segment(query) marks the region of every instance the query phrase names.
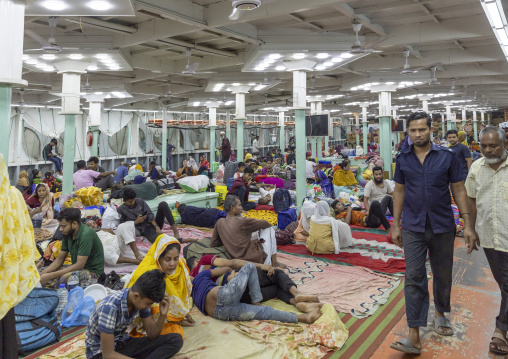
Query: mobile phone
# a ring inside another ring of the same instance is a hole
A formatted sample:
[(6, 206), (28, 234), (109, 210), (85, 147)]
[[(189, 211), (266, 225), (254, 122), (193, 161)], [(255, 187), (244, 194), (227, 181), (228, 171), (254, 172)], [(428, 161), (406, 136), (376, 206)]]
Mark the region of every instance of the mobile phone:
[(144, 211), (142, 215), (142, 216), (146, 216), (147, 215), (147, 211)]

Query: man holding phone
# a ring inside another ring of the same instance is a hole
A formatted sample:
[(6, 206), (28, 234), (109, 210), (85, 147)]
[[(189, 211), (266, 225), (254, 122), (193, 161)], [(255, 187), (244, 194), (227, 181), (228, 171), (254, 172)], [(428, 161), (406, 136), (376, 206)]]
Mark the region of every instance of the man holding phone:
[(257, 206), (255, 202), (249, 202), (250, 185), (254, 183), (252, 179), (254, 172), (252, 168), (246, 168), (244, 172), (242, 177), (239, 177), (235, 179), (232, 186), (227, 195), (234, 195), (239, 198), (243, 208), (246, 211), (253, 209)]
[[(120, 216), (120, 224), (117, 230), (117, 236), (122, 237), (133, 237), (141, 235), (145, 237), (153, 244), (158, 236), (162, 234), (161, 230), (166, 219), (173, 230), (173, 236), (182, 242), (171, 211), (167, 203), (163, 200), (158, 206), (157, 213), (155, 216), (144, 200), (140, 198), (136, 198), (136, 192), (131, 188), (126, 187), (123, 191), (123, 199), (124, 203), (117, 209)], [(124, 240), (127, 238), (119, 238)]]

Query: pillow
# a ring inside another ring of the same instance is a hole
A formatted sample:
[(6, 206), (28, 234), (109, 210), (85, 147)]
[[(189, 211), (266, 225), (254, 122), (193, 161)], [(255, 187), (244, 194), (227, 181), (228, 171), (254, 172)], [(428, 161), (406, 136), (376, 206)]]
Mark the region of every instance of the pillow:
[(257, 205), (255, 209), (256, 210), (261, 210), (274, 211), (274, 207), (269, 205)]
[(177, 182), (180, 187), (187, 192), (192, 193), (196, 193), (205, 191), (208, 187), (210, 181), (208, 176), (202, 175), (198, 175), (196, 176), (189, 176), (181, 179)]

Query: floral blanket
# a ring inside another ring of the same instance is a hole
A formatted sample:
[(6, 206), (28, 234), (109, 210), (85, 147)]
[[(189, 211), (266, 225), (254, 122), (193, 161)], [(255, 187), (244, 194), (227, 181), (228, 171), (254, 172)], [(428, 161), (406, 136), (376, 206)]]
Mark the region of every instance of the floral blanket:
[[(232, 322), (220, 321), (203, 315), (198, 309), (193, 308), (191, 314), (196, 323), (195, 327), (184, 327), (184, 345), (178, 354), (172, 358), (179, 359), (241, 358), (246, 359), (320, 359), (329, 352), (339, 350), (348, 338), (348, 330), (342, 322), (332, 306), (327, 304), (322, 309), (323, 316), (311, 325), (299, 323), (295, 324), (283, 323), (268, 321)], [(81, 334), (50, 353), (40, 357), (40, 359), (52, 359), (56, 358), (71, 359), (85, 359), (85, 334)], [(272, 300), (263, 304), (279, 309), (299, 313), (295, 308), (278, 300)]]

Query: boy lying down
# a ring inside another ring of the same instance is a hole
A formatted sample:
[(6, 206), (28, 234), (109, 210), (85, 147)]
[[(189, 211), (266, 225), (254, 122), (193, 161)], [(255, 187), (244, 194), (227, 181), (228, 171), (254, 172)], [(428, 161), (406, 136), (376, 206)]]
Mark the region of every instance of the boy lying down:
[[(293, 323), (302, 322), (312, 324), (322, 315), (318, 306), (312, 310), (304, 314), (298, 314), (277, 310), (260, 304), (263, 298), (261, 293), (257, 271), (253, 263), (246, 263), (234, 276), (225, 286), (219, 286), (212, 280), (232, 270), (228, 267), (203, 270), (193, 279), (192, 297), (196, 305), (204, 314), (220, 320), (229, 321), (266, 320), (271, 320), (289, 323)], [(248, 289), (252, 304), (241, 303), (240, 300), (248, 286)]]

